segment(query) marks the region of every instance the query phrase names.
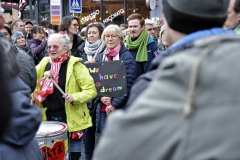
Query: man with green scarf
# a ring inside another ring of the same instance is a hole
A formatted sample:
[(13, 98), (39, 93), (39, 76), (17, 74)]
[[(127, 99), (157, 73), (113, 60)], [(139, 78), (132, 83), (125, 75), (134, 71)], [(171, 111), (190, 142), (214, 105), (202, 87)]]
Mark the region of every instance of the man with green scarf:
[(157, 50), (157, 42), (153, 40), (153, 39), (144, 28), (145, 23), (144, 19), (141, 14), (137, 13), (133, 13), (135, 14), (131, 14), (128, 18), (128, 24), (129, 34), (126, 41), (126, 46), (132, 54), (135, 59), (137, 67), (136, 68), (136, 77), (138, 77), (142, 74), (147, 72), (152, 60), (157, 56), (153, 53)]

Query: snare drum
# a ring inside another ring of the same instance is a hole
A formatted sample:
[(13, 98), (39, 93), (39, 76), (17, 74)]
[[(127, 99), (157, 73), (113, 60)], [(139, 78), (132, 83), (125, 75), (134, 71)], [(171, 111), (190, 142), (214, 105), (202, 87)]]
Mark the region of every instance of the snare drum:
[(65, 155), (68, 150), (68, 138), (67, 134), (68, 128), (66, 124), (64, 123), (53, 121), (44, 121), (46, 122), (42, 122), (36, 134), (36, 139), (38, 143), (38, 144), (42, 151), (44, 155), (44, 160), (54, 160), (58, 159), (59, 160), (63, 160), (65, 159)]

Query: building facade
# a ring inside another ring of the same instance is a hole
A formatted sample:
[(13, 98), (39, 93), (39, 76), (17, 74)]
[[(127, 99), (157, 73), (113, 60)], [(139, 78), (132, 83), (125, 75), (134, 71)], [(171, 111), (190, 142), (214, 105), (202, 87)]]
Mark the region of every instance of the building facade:
[[(36, 21), (40, 24), (44, 22), (45, 24), (49, 23), (56, 24), (60, 24), (62, 16), (70, 15), (77, 16), (80, 20), (81, 27), (90, 23), (98, 21), (98, 22), (102, 22), (105, 24), (114, 23), (116, 24), (127, 23), (127, 18), (130, 14), (134, 13), (138, 13), (142, 14), (145, 19), (150, 18), (157, 19), (162, 17), (161, 10), (161, 0), (156, 0), (157, 4), (155, 9), (152, 11), (148, 10), (146, 6), (146, 0), (34, 0), (33, 6), (32, 7), (32, 11), (34, 11), (33, 17), (31, 17), (29, 6), (24, 9), (23, 16), (24, 19), (31, 19)], [(73, 4), (73, 3), (81, 7), (81, 13), (73, 13), (71, 9)], [(76, 3), (80, 1), (80, 4), (76, 4)]]

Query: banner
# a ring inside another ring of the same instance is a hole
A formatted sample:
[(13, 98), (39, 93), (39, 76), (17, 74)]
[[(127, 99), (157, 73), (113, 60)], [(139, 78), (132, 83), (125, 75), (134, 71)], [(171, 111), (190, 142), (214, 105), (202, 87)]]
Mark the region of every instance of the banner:
[(127, 89), (126, 72), (125, 63), (121, 61), (110, 61), (112, 62), (92, 63), (86, 64), (86, 66), (89, 70), (89, 71), (93, 78), (97, 91), (97, 97), (101, 97), (105, 96), (110, 97), (119, 97), (127, 95)]

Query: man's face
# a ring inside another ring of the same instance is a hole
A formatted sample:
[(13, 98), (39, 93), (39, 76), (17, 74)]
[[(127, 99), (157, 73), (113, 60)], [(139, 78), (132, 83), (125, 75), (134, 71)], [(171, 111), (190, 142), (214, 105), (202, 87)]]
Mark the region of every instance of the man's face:
[(148, 35), (150, 35), (155, 38), (156, 38), (156, 34), (154, 25), (150, 24), (148, 24), (146, 25), (145, 26), (146, 31), (150, 34)]
[(24, 23), (20, 21), (21, 22), (17, 22), (14, 28), (14, 31), (19, 31), (23, 33), (25, 32)]
[(27, 33), (31, 33), (31, 30), (33, 26), (29, 23), (25, 25), (25, 32)]
[(129, 34), (132, 40), (136, 40), (139, 36), (141, 33), (141, 32), (144, 28), (145, 27), (140, 25), (140, 20), (136, 19), (132, 19), (134, 20), (129, 20), (128, 22), (128, 26)]
[(228, 15), (226, 20), (223, 26), (224, 29), (235, 29), (239, 23), (240, 21), (240, 13), (236, 13), (233, 9), (235, 1), (236, 0), (230, 0), (229, 6), (228, 9)]

